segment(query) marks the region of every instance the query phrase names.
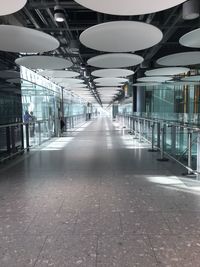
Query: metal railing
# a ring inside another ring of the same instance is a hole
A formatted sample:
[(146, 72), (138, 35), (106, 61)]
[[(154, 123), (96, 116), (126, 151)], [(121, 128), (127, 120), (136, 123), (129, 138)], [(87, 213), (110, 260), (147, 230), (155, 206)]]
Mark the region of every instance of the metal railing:
[(120, 123), (124, 126), (126, 126), (129, 130), (139, 142), (146, 141), (151, 143), (151, 148), (149, 152), (160, 151), (160, 158), (157, 160), (163, 161), (167, 161), (171, 158), (180, 163), (183, 167), (187, 169), (187, 175), (194, 174), (200, 179), (200, 128), (196, 125), (176, 121), (164, 120), (155, 118), (151, 118), (141, 117), (134, 115), (122, 115), (118, 114), (118, 119)]
[(22, 153), (26, 150), (29, 151), (30, 147), (36, 146), (37, 145), (41, 145), (44, 141), (48, 140), (52, 137), (53, 133), (51, 129), (50, 125), (52, 125), (52, 122), (48, 120), (42, 120), (32, 123), (16, 123), (4, 125), (0, 125), (0, 161), (4, 161), (5, 160), (13, 157), (17, 155), (18, 154)]
[(64, 121), (65, 125), (63, 131), (66, 132), (70, 131), (75, 128), (80, 124), (86, 121), (86, 115), (84, 114), (80, 114), (78, 115), (68, 116), (64, 117)]
[(66, 132), (72, 130), (86, 120), (85, 114), (77, 115), (65, 117), (64, 120), (65, 125), (63, 130), (61, 131), (60, 119), (52, 120), (39, 120), (32, 123), (17, 123), (2, 125), (0, 125), (0, 162), (10, 159), (14, 157), (19, 154), (23, 154), (24, 151), (28, 151), (32, 148), (39, 146), (53, 137), (60, 136), (62, 131)]

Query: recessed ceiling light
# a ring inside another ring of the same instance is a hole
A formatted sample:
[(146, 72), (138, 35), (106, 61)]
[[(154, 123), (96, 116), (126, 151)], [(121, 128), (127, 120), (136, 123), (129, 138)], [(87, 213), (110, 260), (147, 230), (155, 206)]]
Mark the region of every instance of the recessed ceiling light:
[(54, 18), (56, 22), (63, 22), (65, 21), (65, 17), (64, 10), (61, 6), (58, 5), (54, 7)]

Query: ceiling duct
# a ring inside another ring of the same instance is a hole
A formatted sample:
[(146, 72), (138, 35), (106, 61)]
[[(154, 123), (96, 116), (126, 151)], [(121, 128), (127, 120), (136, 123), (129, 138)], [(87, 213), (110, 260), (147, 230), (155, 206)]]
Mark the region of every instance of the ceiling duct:
[(78, 53), (79, 51), (80, 44), (79, 41), (75, 40), (71, 40), (69, 44), (69, 46), (70, 50), (74, 53)]
[(200, 15), (200, 7), (199, 0), (190, 0), (186, 2), (183, 5), (183, 19), (186, 20), (192, 20), (198, 18)]

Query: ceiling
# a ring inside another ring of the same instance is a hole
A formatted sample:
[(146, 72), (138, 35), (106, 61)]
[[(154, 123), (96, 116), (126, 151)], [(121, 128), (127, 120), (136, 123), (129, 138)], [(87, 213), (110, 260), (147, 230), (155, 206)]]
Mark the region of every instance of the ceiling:
[[(136, 16), (117, 16), (104, 14), (92, 11), (81, 6), (77, 3), (73, 1), (29, 0), (28, 1), (27, 5), (19, 12), (9, 16), (1, 17), (1, 23), (13, 24), (13, 20), (15, 24), (16, 24), (43, 31), (52, 35), (60, 41), (60, 46), (56, 51), (44, 53), (48, 55), (56, 55), (71, 60), (74, 64), (71, 69), (75, 71), (80, 71), (80, 68), (86, 67), (88, 77), (96, 69), (87, 65), (87, 60), (94, 56), (102, 54), (103, 53), (84, 47), (79, 41), (80, 34), (89, 27), (105, 22), (121, 20), (139, 21), (148, 23), (158, 27), (163, 33), (163, 38), (161, 42), (151, 48), (137, 52), (137, 54), (144, 57), (144, 61), (140, 66), (129, 68), (131, 70), (135, 71), (135, 75), (133, 77), (133, 82), (137, 78), (143, 76), (144, 72), (151, 68), (156, 67), (156, 60), (161, 57), (172, 53), (179, 52), (191, 51), (195, 49), (183, 47), (178, 43), (181, 36), (190, 31), (199, 27), (200, 23), (200, 19), (188, 20), (183, 20), (182, 15), (182, 5), (160, 12), (151, 14)], [(13, 53), (0, 52), (0, 68), (2, 69), (15, 67), (14, 60), (19, 56)], [(64, 9), (66, 20), (65, 22), (59, 23), (54, 20), (54, 7), (58, 4)], [(72, 43), (72, 49), (70, 46), (72, 40), (77, 40), (80, 46), (79, 51), (74, 52)], [(98, 102), (101, 103), (100, 97), (98, 95)]]

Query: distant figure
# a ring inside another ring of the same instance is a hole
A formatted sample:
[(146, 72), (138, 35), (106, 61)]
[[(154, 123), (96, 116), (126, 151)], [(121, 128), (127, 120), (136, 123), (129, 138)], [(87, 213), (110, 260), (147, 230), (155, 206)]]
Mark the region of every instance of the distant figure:
[(33, 114), (33, 111), (31, 111), (30, 114), (30, 120), (29, 118), (30, 126), (30, 136), (33, 137), (34, 137), (35, 133), (35, 126), (36, 118)]
[(61, 117), (60, 122), (61, 133), (63, 133), (65, 125), (65, 123), (63, 119)]
[(30, 118), (31, 116), (30, 120), (31, 122), (35, 122), (36, 121), (36, 117), (33, 115), (33, 111), (30, 112)]
[(27, 110), (26, 109), (23, 119), (24, 119), (24, 123), (29, 123), (31, 119), (31, 116)]

